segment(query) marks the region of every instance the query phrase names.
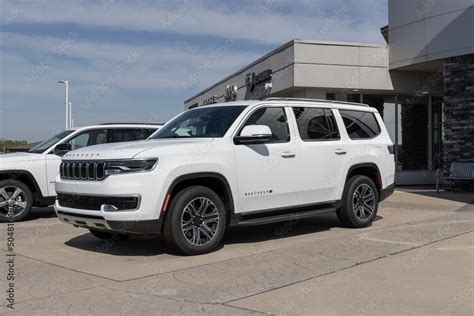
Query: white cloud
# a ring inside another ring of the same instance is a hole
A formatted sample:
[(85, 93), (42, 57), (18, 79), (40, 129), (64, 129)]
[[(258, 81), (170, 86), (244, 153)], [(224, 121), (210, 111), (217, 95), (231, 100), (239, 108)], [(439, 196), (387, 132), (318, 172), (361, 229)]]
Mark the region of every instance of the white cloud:
[[(39, 23), (43, 24), (72, 23), (77, 25), (106, 27), (119, 30), (126, 30), (227, 37), (232, 36), (241, 39), (273, 44), (285, 42), (294, 38), (321, 39), (348, 40), (352, 38), (356, 41), (383, 41), (378, 32), (379, 26), (377, 19), (386, 20), (386, 17), (381, 17), (373, 10), (377, 5), (367, 6), (375, 1), (363, 1), (351, 0), (338, 2), (326, 0), (322, 1), (313, 1), (309, 5), (307, 0), (289, 1), (263, 0), (241, 6), (231, 2), (221, 5), (214, 5), (205, 1), (180, 0), (171, 4), (167, 1), (141, 2), (133, 1), (112, 1), (106, 0), (94, 2), (84, 1), (47, 0), (39, 1), (22, 0), (20, 1), (4, 1), (2, 23), (11, 25), (17, 23)], [(352, 17), (355, 11), (367, 17), (367, 22), (356, 25), (351, 24), (348, 18)], [(282, 10), (289, 5), (300, 9), (294, 14)], [(328, 19), (336, 20), (328, 28)], [(366, 7), (370, 10), (364, 13), (361, 9)], [(342, 11), (343, 15), (337, 13)]]
[[(92, 86), (105, 81), (113, 81), (113, 86), (125, 88), (144, 89), (183, 89), (189, 73), (201, 65), (207, 65), (208, 71), (202, 78), (202, 85), (212, 83), (206, 76), (225, 75), (239, 67), (257, 58), (257, 54), (238, 50), (238, 47), (230, 47), (217, 57), (210, 51), (204, 51), (198, 47), (188, 46), (186, 50), (179, 46), (166, 46), (158, 44), (136, 45), (101, 42), (80, 39), (80, 33), (71, 41), (64, 39), (42, 36), (33, 36), (10, 33), (2, 33), (2, 56), (3, 74), (10, 79), (1, 88), (3, 92), (20, 92), (26, 84), (36, 92), (46, 91), (44, 86), (51, 84), (43, 78), (59, 79), (64, 78), (86, 86)], [(8, 47), (13, 47), (17, 50), (29, 51), (26, 55), (8, 53)], [(31, 56), (37, 57), (33, 62)], [(70, 44), (64, 46), (65, 41)], [(58, 51), (58, 47), (65, 48)]]
[[(373, 0), (253, 0), (232, 1), (190, 0), (169, 1), (81, 0), (76, 1), (58, 0), (0, 0), (0, 24), (3, 30), (0, 34), (0, 112), (0, 137), (21, 138), (36, 140), (47, 136), (63, 125), (63, 89), (56, 81), (67, 78), (71, 83), (71, 96), (76, 110), (75, 117), (81, 125), (108, 120), (147, 120), (151, 117), (168, 118), (182, 109), (182, 101), (197, 91), (210, 85), (268, 52), (269, 44), (276, 46), (294, 38), (346, 41), (383, 42), (378, 30), (387, 20), (383, 15), (386, 5), (385, 1)], [(78, 30), (59, 38), (57, 34), (64, 30)], [(258, 49), (250, 51), (241, 46), (242, 43)], [(196, 82), (190, 76), (194, 73), (198, 73)], [(113, 40), (103, 34), (113, 34)], [(37, 27), (45, 33), (38, 35)], [(98, 29), (101, 34), (93, 34)], [(154, 43), (151, 38), (159, 39)]]

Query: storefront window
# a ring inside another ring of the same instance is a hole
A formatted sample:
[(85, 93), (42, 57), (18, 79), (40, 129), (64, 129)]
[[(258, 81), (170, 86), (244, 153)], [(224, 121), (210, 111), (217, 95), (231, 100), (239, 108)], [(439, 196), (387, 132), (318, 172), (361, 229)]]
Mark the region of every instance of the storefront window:
[(326, 99), (329, 100), (334, 100), (338, 101), (351, 102), (360, 103), (360, 94), (355, 94), (337, 93), (327, 93), (326, 95)]
[(437, 169), (443, 166), (444, 161), (443, 158), (442, 143), (443, 145), (442, 128), (442, 97), (432, 97), (431, 106), (431, 130), (432, 144), (431, 148), (432, 152), (431, 154), (432, 160), (432, 168)]
[(424, 170), (428, 169), (428, 97), (410, 96), (398, 96), (399, 107), (398, 124), (399, 136), (397, 142), (398, 163), (397, 170)]

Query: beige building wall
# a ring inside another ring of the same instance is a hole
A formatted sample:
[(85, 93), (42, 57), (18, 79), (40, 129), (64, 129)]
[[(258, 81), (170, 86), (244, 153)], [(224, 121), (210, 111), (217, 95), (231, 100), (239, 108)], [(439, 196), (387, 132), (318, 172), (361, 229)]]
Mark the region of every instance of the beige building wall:
[(388, 33), (390, 48), (390, 66), (391, 70), (429, 62), (450, 57), (474, 53), (474, 0), (389, 0), (389, 28)]
[[(345, 93), (410, 94), (416, 94), (426, 90), (432, 93), (442, 93), (442, 82), (438, 80), (431, 80), (428, 87), (428, 79), (435, 74), (423, 72), (411, 71), (407, 72), (389, 71), (389, 50), (387, 46), (381, 45), (294, 40), (284, 45), (201, 92), (185, 101), (185, 108), (196, 105), (203, 105), (204, 101), (214, 96), (217, 102), (224, 102), (225, 89), (227, 85), (234, 85), (238, 87), (237, 100), (248, 99), (260, 99), (267, 96), (326, 98), (325, 91)], [(252, 91), (247, 90), (246, 77), (248, 73), (259, 73), (267, 69), (272, 69), (271, 90), (265, 90), (264, 84), (260, 84)]]

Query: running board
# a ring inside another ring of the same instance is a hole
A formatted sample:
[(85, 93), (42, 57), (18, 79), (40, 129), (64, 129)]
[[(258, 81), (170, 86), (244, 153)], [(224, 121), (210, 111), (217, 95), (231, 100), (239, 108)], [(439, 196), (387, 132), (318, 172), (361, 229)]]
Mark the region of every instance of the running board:
[(259, 214), (259, 217), (254, 216), (251, 218), (245, 218), (245, 215), (243, 215), (236, 224), (235, 226), (250, 226), (266, 224), (288, 221), (312, 217), (323, 213), (334, 212), (337, 210), (333, 207), (328, 207), (326, 208), (321, 208), (312, 210), (298, 211), (293, 212), (289, 213), (279, 214), (272, 214), (268, 211), (267, 214)]

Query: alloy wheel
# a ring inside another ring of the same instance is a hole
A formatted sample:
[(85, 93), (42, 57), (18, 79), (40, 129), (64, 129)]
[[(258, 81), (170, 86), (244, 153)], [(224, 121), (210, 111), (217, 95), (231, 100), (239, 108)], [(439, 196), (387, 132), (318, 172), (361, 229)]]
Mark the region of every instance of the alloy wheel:
[(358, 186), (354, 191), (353, 196), (353, 210), (357, 218), (364, 221), (370, 218), (374, 212), (375, 208), (375, 194), (372, 188), (367, 184), (363, 183)]
[(16, 186), (11, 185), (11, 186), (0, 187), (0, 216), (7, 218), (14, 218), (18, 216), (26, 210), (28, 204), (26, 193), (20, 188)]
[(184, 208), (181, 218), (181, 230), (187, 241), (196, 246), (202, 246), (208, 244), (213, 239), (217, 232), (219, 225), (219, 219), (220, 221), (218, 210), (215, 204), (210, 199), (203, 197), (199, 197), (190, 201)]

